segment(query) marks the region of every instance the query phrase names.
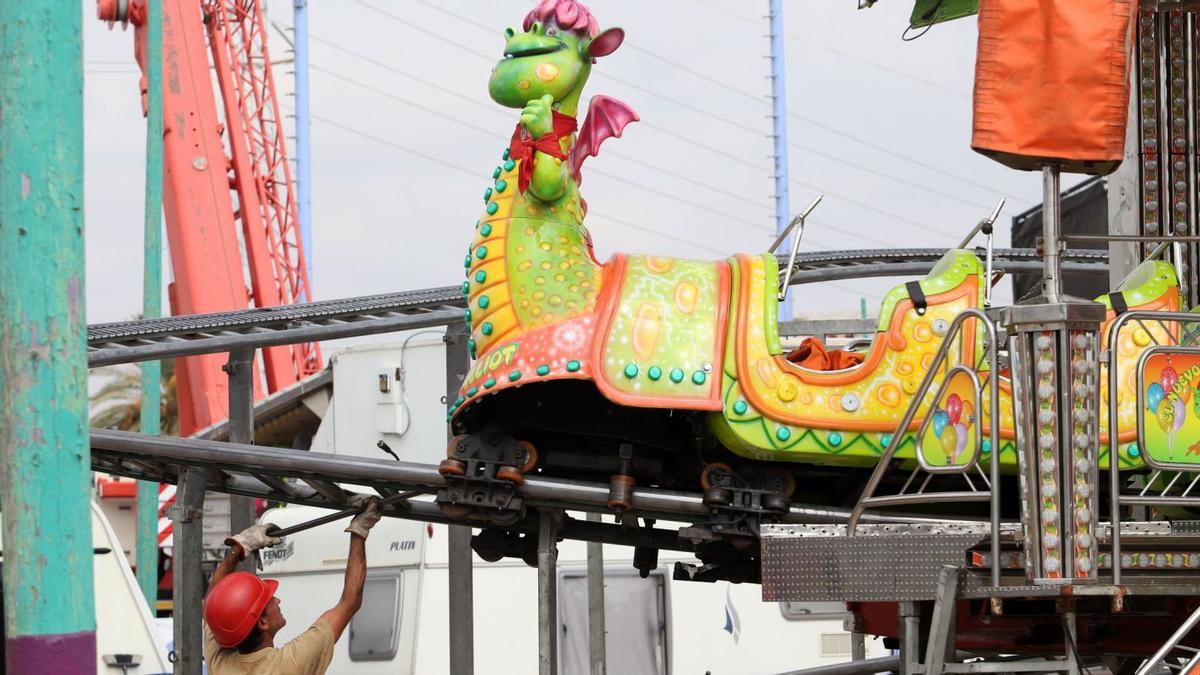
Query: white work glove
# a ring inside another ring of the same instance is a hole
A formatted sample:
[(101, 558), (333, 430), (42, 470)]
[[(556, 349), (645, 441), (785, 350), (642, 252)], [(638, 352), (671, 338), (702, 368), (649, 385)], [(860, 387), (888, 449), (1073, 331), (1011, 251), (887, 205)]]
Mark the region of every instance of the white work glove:
[(246, 558), (255, 551), (282, 543), (283, 539), (279, 537), (274, 537), (267, 534), (268, 530), (274, 526), (270, 524), (262, 524), (249, 527), (238, 534), (227, 538), (224, 543), (229, 546), (238, 545), (242, 551), (242, 559)]
[(360, 506), (365, 503), (365, 509), (354, 517), (345, 531), (358, 535), (366, 539), (370, 529), (381, 519), (382, 514), (378, 498), (360, 495), (353, 502), (355, 506)]

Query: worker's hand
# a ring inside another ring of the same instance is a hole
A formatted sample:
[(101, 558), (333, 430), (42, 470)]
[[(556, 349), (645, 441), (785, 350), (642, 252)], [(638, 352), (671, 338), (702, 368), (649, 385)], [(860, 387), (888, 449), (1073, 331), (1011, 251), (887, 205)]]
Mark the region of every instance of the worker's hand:
[(254, 551), (282, 543), (283, 539), (280, 537), (268, 536), (267, 531), (274, 526), (270, 524), (261, 524), (249, 527), (238, 534), (228, 538), (223, 542), (227, 545), (240, 547), (241, 553), (241, 558), (244, 559)]
[(365, 502), (365, 506), (364, 510), (354, 517), (345, 531), (358, 535), (366, 539), (370, 529), (382, 518), (382, 512), (379, 503), (379, 499), (375, 497), (365, 498), (361, 495), (356, 502), (356, 506)]

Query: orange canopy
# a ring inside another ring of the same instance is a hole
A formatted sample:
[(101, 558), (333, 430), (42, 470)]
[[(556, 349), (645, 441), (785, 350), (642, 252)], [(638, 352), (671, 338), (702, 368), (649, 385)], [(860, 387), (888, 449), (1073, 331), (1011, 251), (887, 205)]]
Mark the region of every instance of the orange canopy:
[(1129, 0), (981, 0), (978, 19), (979, 32), (974, 93), (973, 149), (1016, 169), (1037, 169), (1046, 164), (1055, 164), (1070, 172), (1100, 174), (1112, 172), (1122, 160), (1128, 112), (1132, 16), (1136, 5)]

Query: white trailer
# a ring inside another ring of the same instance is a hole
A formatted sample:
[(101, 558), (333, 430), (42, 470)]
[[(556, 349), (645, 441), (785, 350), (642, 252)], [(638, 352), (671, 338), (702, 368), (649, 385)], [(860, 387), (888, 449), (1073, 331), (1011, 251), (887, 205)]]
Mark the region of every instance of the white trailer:
[[(685, 673), (766, 674), (847, 661), (851, 655), (851, 635), (843, 630), (844, 606), (838, 603), (782, 604), (762, 602), (759, 585), (674, 581), (670, 573), (675, 560), (697, 562), (682, 554), (662, 553), (659, 567), (643, 580), (632, 566), (632, 550), (626, 547), (604, 546), (607, 672), (624, 675)], [(367, 548), (369, 572), (363, 607), (337, 645), (329, 673), (448, 674), (450, 648), (447, 548), (448, 527), (388, 518), (373, 529)], [(511, 558), (490, 564), (476, 558), (473, 576), (475, 672), (479, 675), (538, 672), (537, 570)], [(277, 645), (296, 636), (337, 601), (342, 586), (348, 539), (341, 522), (295, 534), (263, 556), (263, 575), (280, 581), (278, 593), (287, 623), (276, 639)], [(558, 600), (561, 675), (588, 674), (586, 544), (567, 540), (559, 545)], [(290, 506), (265, 512), (261, 521), (287, 527), (328, 513), (319, 508)], [(867, 657), (886, 655), (881, 642), (867, 640)]]
[[(762, 602), (760, 586), (673, 581), (670, 574), (675, 561), (697, 562), (683, 554), (661, 553), (659, 568), (643, 580), (632, 566), (632, 548), (605, 545), (606, 651), (610, 673), (777, 673), (807, 666), (843, 662), (851, 656), (851, 635), (841, 628), (845, 608), (839, 602), (784, 606)], [(311, 395), (306, 403), (322, 417), (310, 449), (347, 456), (386, 457), (375, 445), (381, 439), (404, 461), (435, 463), (445, 457), (445, 352), (440, 330), (411, 332), (392, 344), (355, 345), (332, 357), (332, 396)], [(449, 665), (448, 528), (386, 518), (368, 540), (369, 579), (364, 607), (338, 645), (330, 673), (447, 673)], [(514, 559), (488, 563), (474, 558), (474, 671), (480, 675), (538, 672), (537, 571)], [(284, 641), (296, 635), (336, 602), (341, 587), (347, 540), (341, 523), (299, 533), (265, 556), (263, 574), (280, 580), (279, 594), (289, 623), (279, 635)], [(560, 543), (558, 610), (560, 629), (560, 674), (587, 673), (586, 544), (570, 541)], [(323, 515), (320, 509), (291, 506), (266, 512), (261, 520), (285, 527)], [(867, 642), (867, 656), (887, 654), (880, 642)]]

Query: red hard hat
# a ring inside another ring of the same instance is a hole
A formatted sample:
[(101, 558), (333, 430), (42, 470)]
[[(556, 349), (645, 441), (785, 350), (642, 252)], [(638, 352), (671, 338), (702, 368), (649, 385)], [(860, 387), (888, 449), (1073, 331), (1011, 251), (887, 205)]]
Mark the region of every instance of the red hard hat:
[(278, 588), (278, 582), (270, 579), (261, 579), (253, 574), (239, 571), (228, 574), (211, 589), (204, 605), (204, 618), (219, 645), (226, 648), (234, 647), (243, 641), (251, 631), (260, 615)]

